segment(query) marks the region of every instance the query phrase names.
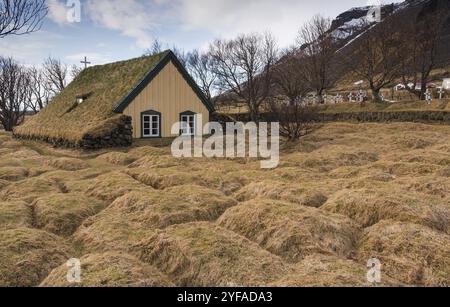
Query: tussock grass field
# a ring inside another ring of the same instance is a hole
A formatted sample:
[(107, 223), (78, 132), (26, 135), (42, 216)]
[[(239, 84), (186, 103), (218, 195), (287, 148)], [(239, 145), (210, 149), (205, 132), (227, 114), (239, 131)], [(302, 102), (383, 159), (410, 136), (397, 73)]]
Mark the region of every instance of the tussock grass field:
[[(0, 286), (334, 286), (374, 286), (366, 280), (368, 259), (378, 258), (382, 265), (382, 282), (377, 286), (450, 286), (450, 126), (410, 123), (375, 124), (334, 123), (321, 126), (297, 143), (283, 144), (279, 168), (271, 170), (261, 170), (259, 161), (248, 159), (174, 159), (168, 147), (158, 148), (139, 143), (134, 148), (88, 152), (54, 148), (44, 143), (13, 140), (9, 134), (0, 132)], [(67, 271), (66, 260), (80, 258), (82, 266), (81, 284), (69, 284), (66, 279)]]

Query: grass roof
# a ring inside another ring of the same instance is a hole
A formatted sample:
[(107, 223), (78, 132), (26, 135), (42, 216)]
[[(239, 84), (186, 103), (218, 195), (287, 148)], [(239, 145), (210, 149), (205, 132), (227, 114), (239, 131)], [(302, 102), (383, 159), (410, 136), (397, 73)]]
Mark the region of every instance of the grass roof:
[[(64, 91), (54, 98), (49, 105), (38, 114), (30, 118), (21, 126), (16, 128), (14, 132), (18, 136), (29, 137), (63, 139), (76, 144), (86, 135), (100, 136), (109, 132), (115, 127), (115, 123), (121, 120), (123, 116), (113, 111), (120, 101), (128, 95), (144, 78), (147, 73), (152, 70), (169, 51), (152, 56), (147, 56), (109, 64), (90, 67), (81, 72), (79, 76), (73, 80)], [(76, 102), (77, 97), (83, 97), (84, 101), (79, 106)]]

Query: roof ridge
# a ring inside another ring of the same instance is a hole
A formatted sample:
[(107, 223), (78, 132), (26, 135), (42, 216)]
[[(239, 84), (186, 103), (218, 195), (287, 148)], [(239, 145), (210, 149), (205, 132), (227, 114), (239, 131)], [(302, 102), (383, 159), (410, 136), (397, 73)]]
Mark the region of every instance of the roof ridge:
[(122, 113), (126, 108), (139, 94), (145, 87), (153, 81), (153, 80), (162, 70), (171, 60), (178, 70), (180, 72), (192, 89), (197, 95), (205, 106), (210, 112), (214, 112), (214, 108), (210, 101), (206, 98), (202, 90), (198, 86), (197, 84), (190, 75), (172, 50), (169, 49), (157, 54), (162, 56), (161, 58), (153, 67), (121, 101), (118, 104), (113, 111), (117, 113)]

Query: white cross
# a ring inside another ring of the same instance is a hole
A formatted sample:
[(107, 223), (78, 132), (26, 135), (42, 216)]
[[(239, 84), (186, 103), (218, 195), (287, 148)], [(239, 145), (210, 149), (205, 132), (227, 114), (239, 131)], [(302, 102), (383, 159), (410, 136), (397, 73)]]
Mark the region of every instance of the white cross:
[(439, 99), (442, 99), (443, 95), (445, 92), (443, 88), (444, 87), (441, 87), (438, 92), (439, 94)]

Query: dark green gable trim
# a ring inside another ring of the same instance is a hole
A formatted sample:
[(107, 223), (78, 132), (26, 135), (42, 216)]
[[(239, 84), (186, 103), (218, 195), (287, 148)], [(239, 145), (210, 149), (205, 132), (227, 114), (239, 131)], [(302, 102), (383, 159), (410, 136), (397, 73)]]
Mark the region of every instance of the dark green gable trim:
[(212, 104), (205, 96), (202, 91), (181, 63), (173, 52), (169, 50), (166, 53), (158, 63), (144, 78), (124, 99), (120, 102), (114, 110), (114, 112), (119, 113), (123, 113), (127, 107), (139, 94), (147, 85), (151, 83), (154, 78), (159, 74), (168, 63), (172, 61), (175, 66), (208, 110), (210, 113), (214, 112), (214, 108)]

